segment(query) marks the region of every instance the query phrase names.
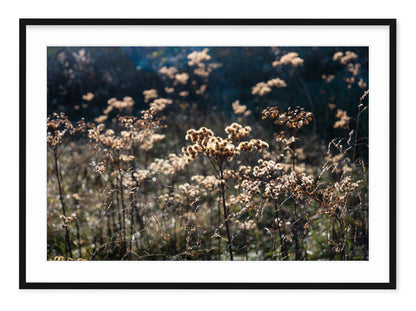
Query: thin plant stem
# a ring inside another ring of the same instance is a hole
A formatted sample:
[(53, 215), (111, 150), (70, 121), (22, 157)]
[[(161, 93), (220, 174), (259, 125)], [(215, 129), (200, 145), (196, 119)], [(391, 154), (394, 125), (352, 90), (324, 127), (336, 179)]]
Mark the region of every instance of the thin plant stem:
[(225, 222), (227, 236), (228, 242), (228, 248), (230, 256), (230, 260), (233, 261), (233, 254), (232, 249), (230, 232), (229, 227), (228, 213), (227, 210), (225, 196), (225, 186), (223, 182), (223, 170), (221, 166), (220, 167), (221, 187), (221, 192), (223, 209)]
[[(53, 151), (55, 166), (55, 170), (56, 176), (58, 183), (59, 192), (61, 205), (63, 216), (66, 217), (66, 211), (63, 197), (63, 193), (60, 176), (59, 174), (58, 163), (58, 157), (56, 148), (54, 148)], [(72, 253), (70, 238), (68, 226), (65, 224), (65, 220), (63, 220), (64, 224), (65, 232), (65, 245), (66, 243), (65, 250), (65, 255), (67, 259), (68, 257), (68, 251), (69, 253), (69, 257), (73, 258)]]

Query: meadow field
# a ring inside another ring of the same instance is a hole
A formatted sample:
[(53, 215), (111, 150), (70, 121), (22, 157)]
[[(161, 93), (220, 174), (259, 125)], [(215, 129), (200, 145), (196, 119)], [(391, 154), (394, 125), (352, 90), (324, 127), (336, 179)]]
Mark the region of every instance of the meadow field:
[(47, 188), (47, 260), (369, 260), (368, 162), (368, 49), (363, 47), (48, 47)]

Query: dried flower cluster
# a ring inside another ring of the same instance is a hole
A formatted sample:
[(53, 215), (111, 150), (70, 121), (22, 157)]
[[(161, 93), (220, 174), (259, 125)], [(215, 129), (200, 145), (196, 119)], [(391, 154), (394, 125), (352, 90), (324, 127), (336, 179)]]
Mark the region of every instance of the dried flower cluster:
[(340, 109), (338, 109), (336, 115), (335, 115), (339, 120), (335, 122), (336, 123), (332, 126), (335, 128), (349, 129), (349, 125), (350, 117), (347, 115), (346, 111), (344, 111)]
[(151, 89), (147, 90), (144, 90), (143, 93), (144, 97), (145, 95), (144, 101), (145, 103), (149, 103), (150, 101), (159, 98), (158, 93), (156, 89)]
[(166, 76), (167, 77), (172, 80), (175, 79), (176, 74), (178, 73), (178, 69), (175, 67), (169, 67), (163, 66), (163, 67), (159, 69), (159, 73)]
[(82, 120), (78, 122), (75, 127), (72, 123), (64, 113), (56, 114), (58, 113), (53, 113), (52, 115), (47, 117), (47, 141), (48, 145), (52, 148), (56, 148), (58, 146), (63, 142), (63, 138), (67, 135), (73, 135), (84, 130), (85, 130), (85, 122)]
[(208, 54), (209, 50), (208, 48), (205, 48), (201, 51), (194, 51), (186, 57), (189, 59), (188, 64), (190, 66), (198, 65), (203, 62), (205, 61), (209, 61), (211, 58), (210, 54), (209, 56)]
[(191, 129), (187, 131), (186, 140), (190, 140), (193, 144), (185, 148), (183, 146), (182, 151), (186, 157), (187, 156), (189, 160), (194, 160), (200, 153), (204, 154), (209, 158), (211, 158), (218, 162), (222, 162), (225, 158), (230, 162), (235, 156), (239, 154), (238, 148), (233, 144), (231, 139), (223, 139), (223, 138), (214, 136), (214, 133), (209, 129), (203, 127), (198, 130)]
[(304, 60), (301, 58), (300, 58), (298, 53), (294, 52), (289, 52), (281, 57), (280, 59), (275, 61), (272, 63), (273, 67), (279, 66), (282, 65), (290, 65), (294, 67), (296, 67), (302, 65), (303, 65)]
[(232, 107), (235, 114), (244, 114), (242, 115), (247, 116), (251, 114), (251, 111), (249, 110), (247, 110), (247, 106), (245, 105), (240, 105), (240, 104), (239, 100), (237, 100), (232, 103)]
[(345, 54), (342, 52), (336, 52), (333, 56), (333, 60), (335, 61), (339, 61), (341, 64), (346, 65), (352, 61), (353, 60), (357, 59), (357, 54), (351, 51), (346, 51)]
[(304, 196), (309, 196), (314, 186), (314, 181), (312, 177), (308, 176), (304, 173), (298, 173), (293, 171), (288, 174), (285, 173), (284, 166), (280, 163), (270, 160), (267, 161), (260, 159), (255, 167), (242, 167), (239, 171), (241, 178), (241, 188), (247, 193), (252, 196), (256, 194), (261, 194), (265, 198), (271, 198), (277, 200), (282, 195), (286, 196), (290, 195), (296, 198)]
[(89, 102), (93, 100), (95, 95), (93, 93), (89, 92), (88, 93), (82, 96), (82, 99), (85, 101)]
[(275, 78), (267, 81), (267, 85), (273, 88), (282, 88), (287, 86), (286, 82), (279, 78)]
[(153, 112), (159, 112), (165, 109), (166, 107), (166, 105), (168, 105), (172, 104), (172, 100), (171, 99), (159, 98), (158, 99), (154, 99), (152, 103), (149, 104), (150, 108), (149, 110)]
[(358, 78), (361, 73), (361, 69), (362, 65), (359, 63), (352, 63), (358, 59), (358, 55), (354, 52), (350, 51), (346, 51), (345, 54), (342, 52), (338, 52), (333, 55), (333, 60), (338, 62), (345, 66), (347, 72), (349, 76), (344, 77), (344, 80), (347, 84), (347, 89), (351, 89), (355, 81), (359, 80), (357, 84), (361, 89), (366, 89), (367, 85), (363, 79), (361, 78), (358, 80)]
[(175, 76), (175, 82), (179, 83), (180, 84), (184, 84), (182, 85), (186, 84), (189, 78), (189, 74), (184, 72), (185, 73), (177, 73)]
[(255, 95), (263, 96), (271, 92), (273, 87), (274, 88), (282, 88), (287, 86), (286, 82), (279, 78), (275, 78), (265, 82), (260, 82), (255, 85), (252, 89), (252, 94)]
[(319, 213), (324, 213), (333, 214), (342, 209), (346, 207), (348, 198), (350, 196), (357, 190), (361, 181), (359, 180), (353, 182), (350, 176), (347, 176), (339, 182), (337, 182), (332, 185), (328, 185), (326, 188), (316, 191), (315, 195), (315, 199), (319, 202), (321, 208)]
[(72, 224), (76, 219), (77, 221), (77, 217), (75, 213), (72, 213), (71, 216), (67, 217), (63, 215), (62, 215), (59, 217), (63, 220), (64, 226), (68, 226)]
[(297, 107), (293, 110), (289, 107), (287, 112), (280, 113), (277, 107), (270, 107), (263, 110), (262, 115), (262, 119), (273, 119), (275, 124), (280, 125), (284, 125), (289, 128), (296, 128), (298, 129), (305, 125), (308, 125), (311, 120), (312, 122), (312, 112), (306, 112), (303, 108)]
[(232, 123), (231, 125), (226, 127), (224, 131), (228, 134), (228, 138), (234, 141), (238, 142), (248, 137), (251, 131), (251, 129), (249, 126), (243, 127), (240, 124), (236, 123)]
[(212, 71), (212, 68), (204, 62), (211, 60), (211, 56), (207, 54), (209, 50), (206, 48), (199, 52), (198, 51), (194, 51), (186, 57), (189, 59), (188, 64), (190, 66), (197, 66), (197, 68), (195, 68), (193, 72), (194, 74), (203, 78), (207, 78)]
[(127, 96), (122, 99), (124, 100), (119, 100), (115, 98), (112, 98), (108, 100), (108, 106), (110, 106), (116, 109), (121, 110), (125, 109), (126, 108), (130, 108), (134, 106), (134, 101), (132, 97)]
[(263, 96), (271, 92), (272, 89), (271, 88), (266, 82), (258, 82), (252, 89), (252, 94), (255, 95)]

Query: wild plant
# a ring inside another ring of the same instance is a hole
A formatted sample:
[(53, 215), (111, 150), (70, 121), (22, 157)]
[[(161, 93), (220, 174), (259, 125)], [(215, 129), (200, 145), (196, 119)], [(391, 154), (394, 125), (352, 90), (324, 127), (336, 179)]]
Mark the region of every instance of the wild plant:
[[(243, 127), (237, 123), (233, 123), (224, 130), (229, 134), (226, 139), (216, 136), (211, 130), (203, 127), (198, 130), (191, 129), (187, 131), (186, 140), (190, 140), (193, 144), (182, 148), (183, 153), (188, 157), (188, 161), (192, 161), (200, 154), (206, 155), (216, 174), (216, 178), (220, 180), (220, 185), (221, 199), (225, 224), (228, 243), (227, 247), (229, 252), (230, 260), (233, 260), (232, 240), (231, 238), (228, 209), (226, 205), (226, 194), (225, 189), (226, 185), (225, 172), (235, 157), (242, 153), (256, 152), (265, 148), (268, 148), (268, 144), (258, 139), (253, 139), (249, 141), (241, 141), (247, 138), (251, 131), (250, 127)], [(240, 143), (236, 145), (239, 141)]]
[[(97, 125), (89, 124), (88, 136), (94, 152), (102, 154), (99, 162), (93, 162), (94, 170), (98, 173), (104, 173), (108, 168), (114, 178), (111, 192), (115, 193), (118, 218), (119, 218), (120, 230), (118, 236), (121, 258), (125, 258), (127, 255), (131, 256), (135, 231), (135, 220), (137, 219), (142, 230), (143, 228), (143, 222), (137, 209), (138, 202), (137, 198), (138, 190), (144, 180), (148, 174), (148, 170), (140, 170), (137, 165), (136, 160), (139, 155), (140, 151), (147, 151), (153, 148), (154, 143), (164, 138), (164, 136), (154, 132), (161, 127), (160, 119), (156, 115), (172, 102), (168, 99), (158, 98), (149, 104), (149, 109), (141, 111), (141, 117), (127, 116), (119, 116), (116, 118), (119, 130), (117, 134), (113, 129), (105, 129), (105, 124), (101, 123)], [(125, 97), (122, 102), (115, 99), (108, 100), (109, 107), (104, 112), (108, 114), (113, 109), (117, 109), (120, 111), (131, 108), (135, 102), (129, 97)], [(127, 229), (126, 214), (130, 211), (130, 235), (127, 247)], [(131, 205), (127, 206), (126, 192)]]
[(52, 154), (54, 165), (55, 176), (57, 180), (59, 192), (59, 201), (60, 199), (62, 213), (60, 217), (62, 220), (63, 226), (65, 230), (65, 258), (73, 258), (70, 233), (69, 227), (77, 218), (75, 213), (71, 213), (70, 217), (64, 199), (63, 184), (63, 180), (59, 166), (59, 159), (63, 150), (68, 142), (69, 141), (65, 139), (69, 136), (85, 130), (85, 123), (81, 120), (75, 127), (64, 113), (59, 114), (55, 113), (47, 117), (47, 137), (48, 151)]

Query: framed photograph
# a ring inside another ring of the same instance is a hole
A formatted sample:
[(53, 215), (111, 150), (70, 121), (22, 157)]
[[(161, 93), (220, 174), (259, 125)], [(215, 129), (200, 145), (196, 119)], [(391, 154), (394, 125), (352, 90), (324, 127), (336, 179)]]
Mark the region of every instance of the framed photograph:
[(396, 19), (20, 19), (20, 289), (396, 289)]

